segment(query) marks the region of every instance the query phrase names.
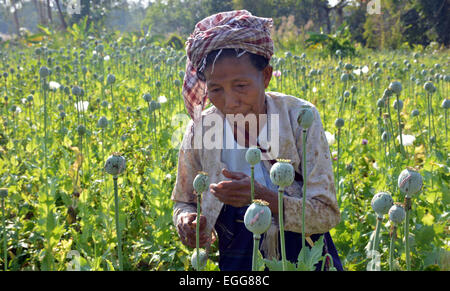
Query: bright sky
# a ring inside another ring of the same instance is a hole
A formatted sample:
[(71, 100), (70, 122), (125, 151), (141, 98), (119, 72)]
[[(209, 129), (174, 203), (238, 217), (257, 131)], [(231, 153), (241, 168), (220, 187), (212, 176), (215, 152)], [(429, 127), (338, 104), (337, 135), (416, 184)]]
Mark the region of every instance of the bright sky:
[(340, 0), (328, 0), (329, 3), (331, 7), (335, 6)]

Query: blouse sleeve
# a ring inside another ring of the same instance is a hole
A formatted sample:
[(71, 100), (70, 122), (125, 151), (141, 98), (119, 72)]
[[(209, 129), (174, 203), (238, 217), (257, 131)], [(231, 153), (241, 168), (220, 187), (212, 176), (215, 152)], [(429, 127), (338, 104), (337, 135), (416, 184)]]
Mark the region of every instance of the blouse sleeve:
[[(340, 220), (340, 213), (336, 197), (332, 164), (329, 148), (325, 135), (319, 113), (315, 107), (312, 107), (314, 115), (314, 121), (311, 127), (307, 131), (306, 151), (307, 173), (302, 173), (303, 177), (307, 176), (307, 187), (305, 215), (305, 230), (306, 234), (325, 233), (337, 225)], [(301, 233), (302, 229), (302, 198), (288, 195), (284, 195), (284, 221), (286, 230)], [(302, 146), (302, 131), (301, 127), (297, 126), (296, 139), (296, 145), (301, 159), (303, 150)], [(300, 164), (300, 172), (303, 168)]]
[(198, 150), (193, 148), (192, 142), (193, 138), (193, 121), (191, 120), (188, 125), (178, 154), (178, 163), (177, 174), (174, 188), (172, 192), (171, 200), (175, 201), (173, 209), (173, 220), (176, 226), (179, 214), (186, 212), (196, 212), (196, 195), (194, 194), (193, 181), (198, 172), (202, 170), (202, 168), (199, 156)]

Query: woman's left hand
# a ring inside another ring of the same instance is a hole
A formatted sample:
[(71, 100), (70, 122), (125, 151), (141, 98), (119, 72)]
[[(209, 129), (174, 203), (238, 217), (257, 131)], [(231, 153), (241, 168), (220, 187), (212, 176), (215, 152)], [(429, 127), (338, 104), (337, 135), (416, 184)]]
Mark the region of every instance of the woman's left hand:
[[(249, 176), (244, 173), (240, 172), (233, 172), (223, 168), (222, 173), (226, 178), (232, 179), (229, 181), (222, 181), (217, 184), (210, 184), (210, 192), (222, 202), (229, 205), (236, 207), (242, 207), (251, 204), (251, 180)], [(255, 180), (255, 190), (260, 186)]]

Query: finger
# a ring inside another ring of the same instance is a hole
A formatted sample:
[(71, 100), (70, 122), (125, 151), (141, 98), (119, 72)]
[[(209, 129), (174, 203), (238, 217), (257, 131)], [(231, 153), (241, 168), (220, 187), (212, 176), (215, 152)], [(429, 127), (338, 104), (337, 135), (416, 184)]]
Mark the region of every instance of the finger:
[(246, 180), (240, 179), (242, 180), (223, 181), (219, 182), (216, 186), (213, 186), (209, 189), (216, 191), (216, 192), (220, 190), (229, 191), (236, 190), (242, 188), (247, 188), (249, 187), (245, 181)]
[(222, 202), (236, 207), (241, 207), (249, 204), (251, 199), (250, 194), (249, 192), (241, 192), (237, 191), (226, 192), (222, 191), (214, 192), (216, 191), (211, 191), (212, 194), (216, 197)]
[(192, 223), (196, 218), (196, 213), (186, 213), (188, 214), (183, 214), (181, 223), (184, 224), (185, 224), (190, 226)]
[[(186, 237), (186, 245), (190, 246), (191, 247), (196, 247), (196, 237), (195, 232), (194, 234), (190, 234), (190, 235)], [(208, 235), (205, 234), (207, 233), (201, 233), (199, 237), (199, 243), (200, 247), (202, 247), (206, 245), (208, 243), (209, 239)]]
[[(203, 231), (205, 229), (207, 221), (205, 216), (204, 215), (200, 215), (200, 231)], [(197, 221), (197, 219), (195, 219), (192, 223), (193, 229), (196, 229)]]
[(245, 173), (239, 172), (229, 171), (229, 170), (225, 168), (223, 169), (222, 170), (222, 174), (226, 177), (231, 179), (235, 179), (239, 180), (245, 178), (247, 175)]

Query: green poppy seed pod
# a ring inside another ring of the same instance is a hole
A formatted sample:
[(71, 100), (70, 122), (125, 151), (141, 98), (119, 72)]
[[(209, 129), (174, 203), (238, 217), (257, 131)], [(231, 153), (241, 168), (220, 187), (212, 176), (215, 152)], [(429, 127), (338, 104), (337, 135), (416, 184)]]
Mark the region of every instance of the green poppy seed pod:
[(6, 198), (8, 195), (8, 189), (6, 188), (0, 188), (0, 198)]
[(257, 164), (261, 161), (261, 153), (260, 149), (256, 148), (257, 147), (253, 147), (248, 149), (245, 156), (246, 160), (249, 164), (253, 166)]
[(346, 99), (347, 98), (350, 96), (350, 92), (346, 90), (346, 92), (345, 90), (343, 95)]
[(83, 65), (82, 70), (83, 75), (86, 75), (88, 70), (86, 66), (84, 66)]
[(110, 85), (114, 84), (116, 80), (115, 75), (111, 74), (108, 74), (107, 77), (107, 84)]
[(377, 100), (377, 107), (379, 108), (383, 108), (385, 103), (385, 100), (382, 98), (381, 98)]
[(44, 66), (39, 69), (39, 74), (41, 78), (45, 78), (49, 76), (50, 72), (48, 68)]
[(102, 53), (104, 50), (104, 45), (100, 44), (97, 45), (95, 50), (99, 53)]
[(58, 104), (58, 109), (59, 111), (63, 111), (64, 109), (64, 105), (62, 104)]
[(298, 124), (304, 129), (307, 129), (312, 126), (312, 125), (314, 121), (314, 115), (311, 106), (307, 105), (303, 105), (299, 112), (297, 119)]
[(178, 79), (176, 79), (173, 81), (175, 86), (177, 87), (181, 86), (181, 81)]
[(389, 89), (385, 89), (383, 93), (383, 98), (387, 97), (391, 97), (393, 95), (393, 91), (392, 90), (388, 88)]
[(192, 267), (196, 270), (201, 270), (205, 268), (206, 266), (208, 257), (206, 251), (202, 249), (199, 250), (199, 264), (201, 265), (197, 265), (197, 250), (195, 249), (192, 255), (191, 259), (191, 263)]
[(279, 159), (271, 168), (270, 173), (270, 178), (273, 184), (283, 188), (288, 186), (291, 185), (294, 180), (294, 176), (295, 174), (293, 166), (291, 165), (289, 160), (283, 160)]
[(397, 225), (402, 223), (405, 218), (406, 214), (405, 210), (401, 204), (396, 203), (389, 209), (388, 213), (390, 221)]
[(392, 206), (394, 202), (391, 195), (389, 193), (385, 192), (380, 192), (376, 194), (372, 197), (371, 203), (372, 209), (377, 213), (378, 217), (382, 217), (383, 215), (388, 213), (389, 210)]
[(61, 119), (64, 119), (66, 117), (66, 113), (63, 111), (61, 111), (60, 114), (59, 113)]
[(351, 86), (351, 88), (350, 89), (352, 94), (355, 94), (357, 90), (357, 87), (355, 86)]
[(421, 189), (423, 185), (423, 180), (421, 174), (414, 170), (409, 168), (407, 168), (401, 172), (398, 178), (398, 186), (401, 192), (405, 194), (406, 194), (407, 197), (411, 197), (413, 195), (417, 194)]
[(120, 175), (125, 170), (126, 166), (126, 161), (124, 157), (119, 154), (121, 153), (113, 153), (106, 161), (104, 168), (106, 172), (114, 176)]
[(450, 82), (450, 75), (445, 75), (443, 80), (446, 82)]
[(347, 82), (349, 79), (349, 74), (347, 73), (343, 73), (340, 78), (342, 82)]
[(260, 235), (266, 232), (270, 228), (272, 220), (272, 214), (269, 207), (267, 201), (259, 200), (255, 199), (251, 205), (247, 209), (244, 216), (244, 223), (247, 229), (251, 232), (256, 235)]
[(397, 110), (400, 110), (400, 112), (403, 108), (403, 102), (402, 100), (398, 100), (398, 103), (397, 100), (394, 100), (393, 104), (393, 108)]
[(32, 102), (33, 100), (33, 95), (28, 95), (27, 98), (27, 102)]
[(450, 99), (444, 99), (441, 105), (441, 106), (443, 109), (447, 109), (450, 108)]
[(72, 90), (72, 94), (76, 96), (80, 96), (81, 94), (81, 88), (77, 86), (73, 86), (71, 92)]
[(349, 63), (346, 63), (344, 66), (345, 70), (352, 70), (353, 69), (353, 65)]
[(108, 123), (108, 121), (106, 117), (104, 116), (100, 117), (100, 118), (97, 123), (97, 127), (101, 128), (103, 129), (107, 127)]
[(102, 101), (101, 106), (105, 108), (109, 105), (108, 101), (107, 100), (103, 100), (105, 101)]
[(414, 117), (415, 117), (419, 115), (419, 110), (418, 109), (414, 109), (413, 111), (412, 109), (411, 116)]
[(337, 118), (335, 121), (335, 125), (338, 129), (339, 128), (343, 127), (345, 122), (344, 119), (340, 118)]
[(84, 125), (79, 125), (78, 124), (77, 129), (78, 134), (82, 136), (83, 135), (86, 133), (86, 129)]
[(426, 82), (425, 82), (423, 87), (426, 91), (430, 93), (434, 93), (435, 89), (434, 84), (432, 82), (428, 81)]
[(16, 112), (17, 108), (17, 106), (16, 105), (12, 105), (9, 109), (9, 111), (14, 112), (12, 113)]
[(151, 101), (151, 94), (150, 93), (146, 93), (142, 95), (144, 96), (142, 97), (147, 103)]
[(398, 81), (394, 81), (390, 83), (389, 88), (391, 90), (396, 94), (398, 95), (400, 94), (402, 90), (402, 86), (400, 82)]
[(200, 195), (201, 194), (207, 190), (210, 184), (209, 177), (208, 173), (204, 172), (199, 172), (195, 178), (193, 182), (193, 187), (196, 193)]

